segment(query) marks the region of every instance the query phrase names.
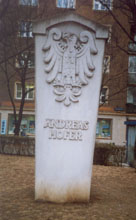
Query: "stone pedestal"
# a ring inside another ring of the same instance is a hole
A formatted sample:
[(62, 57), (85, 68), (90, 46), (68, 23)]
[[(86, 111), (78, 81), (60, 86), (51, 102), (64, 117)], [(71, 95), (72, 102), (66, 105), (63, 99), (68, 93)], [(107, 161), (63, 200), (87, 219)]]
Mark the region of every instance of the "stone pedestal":
[(40, 22), (34, 24), (36, 64), (36, 166), (35, 199), (40, 200), (58, 202), (89, 201), (90, 195), (91, 177), (95, 139), (97, 117), (99, 101), (99, 97), (102, 75), (102, 67), (104, 51), (104, 46), (108, 33), (106, 28), (79, 16), (72, 14), (67, 15)]

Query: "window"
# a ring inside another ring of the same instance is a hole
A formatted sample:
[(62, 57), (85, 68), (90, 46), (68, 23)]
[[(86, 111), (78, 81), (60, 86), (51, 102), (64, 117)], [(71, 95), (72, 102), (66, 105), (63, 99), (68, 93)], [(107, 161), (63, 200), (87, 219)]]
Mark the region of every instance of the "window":
[[(94, 0), (94, 4), (93, 9), (96, 10), (108, 10), (107, 7), (111, 10), (112, 8), (112, 0), (98, 0)], [(103, 4), (100, 2), (101, 1), (103, 2)], [(108, 7), (105, 6), (106, 4), (107, 6)]]
[(75, 8), (76, 2), (76, 0), (57, 0), (57, 7), (60, 8)]
[(34, 53), (30, 51), (31, 52), (24, 52), (21, 54), (17, 56), (15, 65), (16, 65), (17, 68), (22, 68), (27, 66), (29, 68), (34, 68)]
[(129, 60), (128, 71), (129, 74), (128, 79), (129, 83), (133, 83), (132, 84), (136, 83), (136, 56), (131, 56), (133, 55), (129, 56)]
[(136, 40), (136, 34), (135, 23), (133, 23), (133, 16), (131, 12), (131, 18), (130, 22), (132, 22), (130, 28), (130, 32), (131, 36), (135, 42)]
[(129, 68), (129, 73), (136, 73), (136, 56), (129, 56), (129, 67), (128, 70)]
[(16, 83), (16, 94), (15, 98), (17, 99), (21, 99), (22, 97), (22, 88), (20, 83)]
[(28, 21), (21, 21), (20, 23), (20, 27), (19, 27), (20, 29), (19, 34), (20, 32), (20, 37), (33, 37), (32, 32), (32, 22)]
[(128, 87), (127, 92), (127, 103), (130, 104), (136, 105), (136, 87)]
[[(21, 122), (20, 133), (22, 136), (29, 135), (33, 135), (35, 132), (35, 119), (34, 115), (23, 115), (22, 121)], [(14, 117), (13, 115), (9, 115), (8, 124), (8, 134), (12, 134), (14, 133), (15, 123)]]
[(108, 95), (109, 91), (108, 87), (103, 87), (101, 91), (100, 98), (100, 104), (108, 103)]
[[(32, 84), (26, 84), (25, 89), (26, 93), (26, 97), (24, 98), (27, 100), (33, 100), (34, 98), (34, 85)], [(15, 83), (15, 98), (17, 99), (21, 99), (22, 97), (22, 88), (21, 83)]]
[(29, 100), (33, 100), (34, 98), (34, 85), (26, 85), (26, 92), (27, 90), (26, 99)]
[(39, 5), (38, 4), (38, 0), (19, 0), (19, 4), (22, 5), (35, 6)]
[(103, 73), (106, 74), (110, 72), (110, 56), (106, 55), (104, 58), (103, 65)]
[(111, 139), (111, 134), (112, 120), (110, 119), (98, 119), (97, 123), (96, 132), (96, 138), (106, 138)]
[[(128, 45), (129, 52), (136, 52), (136, 43), (130, 42)], [(136, 40), (135, 39), (135, 41), (136, 41)]]
[(128, 46), (129, 52), (133, 53), (134, 52), (135, 54), (136, 50), (136, 34), (134, 34), (136, 33), (132, 34), (134, 41), (135, 42), (129, 42)]

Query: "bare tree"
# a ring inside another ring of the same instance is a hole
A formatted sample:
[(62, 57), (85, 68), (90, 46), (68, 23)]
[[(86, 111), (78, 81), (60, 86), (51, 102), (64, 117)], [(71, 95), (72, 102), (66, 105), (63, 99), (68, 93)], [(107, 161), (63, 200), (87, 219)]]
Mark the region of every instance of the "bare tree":
[[(19, 5), (17, 0), (2, 0), (0, 3), (0, 72), (4, 75), (10, 99), (13, 109), (15, 124), (15, 135), (19, 135), (20, 131), (20, 128), (23, 112), (24, 107), (28, 93), (32, 92), (33, 88), (28, 89), (26, 86), (27, 82), (32, 82), (34, 79), (34, 69), (30, 67), (33, 61), (32, 60), (34, 44), (32, 34), (32, 27), (31, 20), (37, 20), (46, 15), (46, 18), (52, 14), (62, 13), (62, 10), (58, 11), (54, 8), (52, 6), (55, 1), (51, 0), (49, 5), (47, 1), (42, 1), (39, 8), (35, 7), (31, 7), (31, 0), (30, 3), (30, 7), (26, 7), (25, 5)], [(123, 53), (128, 53), (128, 41), (135, 43), (136, 39), (134, 37), (136, 34), (136, 4), (135, 0), (114, 0), (113, 2), (114, 10), (111, 10), (105, 0), (99, 0), (100, 3), (103, 4), (107, 11), (107, 12), (112, 18), (121, 34), (117, 30), (115, 35), (112, 31), (112, 43), (111, 45), (107, 43), (108, 51), (111, 58), (110, 63), (117, 63), (117, 59), (120, 59), (118, 55), (118, 49)], [(108, 71), (104, 68), (103, 79), (103, 87), (107, 85), (114, 88), (110, 94), (105, 98), (104, 103), (107, 101), (107, 97), (111, 101), (118, 98), (118, 94), (123, 94), (127, 87), (126, 79), (124, 80), (125, 75), (127, 75), (127, 68), (121, 64), (121, 70), (109, 76), (110, 75), (104, 74)], [(14, 100), (13, 86), (13, 82), (17, 81), (20, 82), (21, 88), (21, 98), (19, 104), (19, 108), (17, 108), (15, 98)], [(90, 5), (90, 0), (80, 0), (80, 4), (84, 4)], [(120, 38), (123, 32), (125, 41), (123, 42)], [(98, 20), (95, 21), (101, 22), (101, 16), (99, 16)], [(125, 20), (126, 21), (122, 20), (122, 15)], [(120, 16), (117, 16), (119, 12)], [(65, 9), (63, 11), (65, 14)]]
[(3, 2), (2, 0), (0, 3), (0, 19), (1, 21), (2, 17), (4, 17), (6, 12), (7, 12), (9, 6), (10, 0), (6, 0)]
[[(134, 0), (122, 0), (118, 1), (118, 0), (111, 1), (112, 4), (109, 4), (109, 1), (103, 0), (98, 0), (98, 1), (103, 7), (106, 13), (110, 16), (113, 21), (112, 40), (111, 46), (107, 45), (108, 49), (106, 50), (110, 55), (111, 58), (112, 70), (115, 66), (120, 65), (117, 72), (115, 71), (113, 75), (112, 73), (108, 76), (106, 75), (104, 70), (103, 76), (102, 91), (106, 84), (107, 85), (111, 88), (113, 88), (110, 93), (109, 95), (103, 104), (107, 102), (108, 101), (110, 102), (116, 100), (114, 99), (122, 98), (123, 94), (127, 93), (127, 89), (129, 81), (128, 68), (128, 58), (129, 54), (132, 54), (132, 51), (136, 50), (136, 1)], [(117, 55), (120, 54), (120, 57)]]
[[(33, 90), (33, 86), (29, 87), (28, 88), (28, 84), (34, 82), (34, 42), (32, 34), (32, 20), (35, 20), (41, 17), (43, 12), (45, 12), (45, 7), (39, 12), (37, 7), (31, 7), (31, 0), (29, 5), (19, 4), (17, 0), (3, 0), (0, 4), (1, 8), (0, 13), (0, 69), (1, 75), (5, 76), (5, 80), (9, 97), (13, 108), (13, 110), (15, 125), (14, 134), (19, 136), (20, 131), (20, 127), (22, 119), (24, 107), (28, 94), (32, 94)], [(19, 107), (17, 107), (16, 102), (14, 95), (14, 85), (15, 81), (19, 82), (20, 88), (20, 94)], [(24, 1), (19, 1), (22, 2)]]
[[(135, 43), (136, 42), (136, 38), (135, 40), (134, 36), (136, 33), (136, 1), (134, 0), (115, 0), (113, 2), (113, 6), (114, 10), (111, 10), (111, 9), (107, 3), (107, 1), (103, 0), (98, 0), (106, 9), (108, 12), (112, 17), (116, 23), (124, 33), (127, 37), (130, 40)], [(128, 23), (127, 27), (123, 25), (122, 18), (121, 14), (125, 17), (127, 18)], [(120, 13), (120, 17), (116, 16), (117, 14), (118, 11)], [(129, 52), (124, 50), (124, 52), (128, 53)], [(121, 50), (121, 47), (120, 48)]]

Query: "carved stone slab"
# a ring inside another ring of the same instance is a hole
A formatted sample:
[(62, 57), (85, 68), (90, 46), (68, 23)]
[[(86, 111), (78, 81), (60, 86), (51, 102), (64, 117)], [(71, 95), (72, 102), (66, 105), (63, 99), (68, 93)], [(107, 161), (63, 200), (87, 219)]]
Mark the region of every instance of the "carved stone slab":
[(73, 102), (78, 102), (80, 98), (78, 98), (81, 94), (82, 86), (88, 84), (87, 78), (91, 78), (93, 76), (95, 68), (93, 64), (93, 60), (92, 56), (97, 54), (97, 49), (95, 43), (94, 34), (88, 31), (83, 31), (77, 35), (75, 31), (71, 32), (64, 32), (60, 30), (62, 29), (56, 28), (51, 28), (48, 33), (48, 36), (45, 45), (43, 46), (43, 50), (45, 53), (44, 61), (45, 65), (45, 71), (48, 75), (46, 81), (53, 84), (54, 90), (53, 90), (56, 96), (55, 100), (59, 102), (64, 102), (64, 106), (69, 106)]
[(103, 26), (99, 25), (84, 18), (73, 14), (67, 14), (67, 15), (36, 23), (34, 27), (36, 55), (36, 168), (35, 199), (40, 200), (58, 202), (83, 201), (88, 201), (90, 197), (91, 176), (95, 138), (96, 127), (99, 98), (102, 74), (102, 68), (105, 40), (108, 36), (108, 30)]

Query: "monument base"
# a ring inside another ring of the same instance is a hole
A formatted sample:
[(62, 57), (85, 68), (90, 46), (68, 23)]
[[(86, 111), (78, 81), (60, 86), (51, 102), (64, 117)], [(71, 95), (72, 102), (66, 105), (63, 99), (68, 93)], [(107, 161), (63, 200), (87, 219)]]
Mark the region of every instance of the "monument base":
[(37, 186), (37, 190), (35, 195), (35, 199), (39, 201), (48, 201), (58, 203), (75, 202), (89, 202), (90, 196), (90, 184), (82, 183), (83, 184), (78, 183), (76, 184), (68, 184), (70, 185), (66, 188), (59, 188), (56, 184), (56, 187), (50, 185), (46, 186), (45, 187), (45, 183), (43, 187), (42, 185)]

